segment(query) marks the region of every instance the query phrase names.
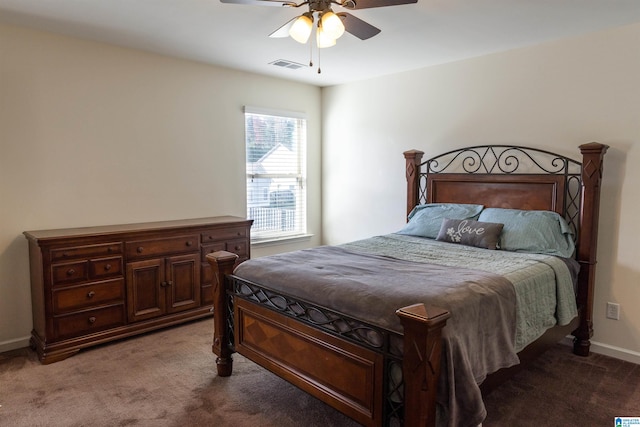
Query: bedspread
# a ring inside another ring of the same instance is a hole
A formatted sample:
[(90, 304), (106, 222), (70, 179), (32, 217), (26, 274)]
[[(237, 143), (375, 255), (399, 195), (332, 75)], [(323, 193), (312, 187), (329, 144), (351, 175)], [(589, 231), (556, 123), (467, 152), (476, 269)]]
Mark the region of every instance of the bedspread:
[[(233, 273), (239, 277), (258, 283), (267, 288), (323, 306), (380, 327), (400, 333), (402, 328), (395, 311), (399, 308), (421, 302), (450, 310), (451, 317), (443, 330), (444, 355), (437, 399), (449, 426), (478, 426), (487, 415), (478, 384), (490, 373), (518, 363), (516, 331), (517, 319), (516, 308), (520, 302), (529, 300), (533, 296), (526, 292), (519, 296), (514, 282), (522, 282), (522, 268), (534, 269), (534, 276), (555, 276), (555, 270), (543, 261), (518, 256), (506, 262), (500, 257), (490, 262), (486, 257), (493, 251), (470, 248), (439, 242), (423, 246), (424, 240), (410, 236), (388, 235), (337, 246), (326, 246), (250, 260), (239, 265)], [(535, 278), (535, 285), (557, 293), (555, 283), (541, 286)], [(450, 248), (463, 251), (451, 256)], [(514, 261), (520, 261), (520, 267), (513, 265)], [(557, 274), (562, 275), (560, 266)]]
[[(390, 234), (348, 243), (340, 246), (348, 250), (391, 257), (418, 262), (429, 263), (453, 267), (462, 267), (494, 273), (505, 277), (514, 285), (516, 296), (516, 329), (515, 348), (519, 351), (542, 335), (547, 329), (556, 325), (565, 325), (578, 315), (573, 280), (567, 262), (577, 264), (574, 260), (563, 260), (554, 256), (489, 250), (437, 241), (431, 239), (395, 234)], [(572, 266), (577, 276), (577, 265)]]

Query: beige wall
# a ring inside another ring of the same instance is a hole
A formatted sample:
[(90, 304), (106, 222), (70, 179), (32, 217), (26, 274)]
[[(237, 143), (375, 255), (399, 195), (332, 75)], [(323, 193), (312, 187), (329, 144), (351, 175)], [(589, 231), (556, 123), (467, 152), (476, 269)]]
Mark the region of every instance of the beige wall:
[[(612, 146), (605, 159), (602, 195), (593, 342), (595, 351), (640, 362), (640, 268), (637, 245), (640, 240), (640, 223), (635, 219), (640, 207), (640, 26), (633, 25), (589, 35), (330, 88), (323, 90), (323, 235), (325, 243), (332, 244), (398, 230), (405, 220), (404, 150), (415, 148), (425, 151), (428, 156), (462, 146), (489, 143), (532, 145), (579, 159), (578, 145), (595, 140)], [(605, 319), (606, 301), (621, 303), (621, 320)], [(365, 173), (368, 179), (352, 179)]]
[(309, 230), (315, 237), (296, 244), (254, 249), (253, 255), (316, 245), (320, 242), (320, 148), (321, 91), (317, 87), (274, 79), (21, 28), (0, 25), (0, 351), (26, 345), (32, 324), (26, 239), (20, 233), (27, 230), (137, 222), (223, 215), (245, 216), (244, 182), (244, 105), (306, 112), (308, 116), (309, 160)]
[[(639, 209), (640, 155), (640, 24), (551, 43), (322, 90), (314, 87), (0, 24), (0, 352), (25, 345), (32, 326), (26, 241), (21, 234), (24, 230), (159, 220), (225, 214), (244, 215), (244, 181), (242, 165), (244, 161), (242, 105), (252, 105), (305, 112), (309, 115), (310, 232), (316, 236), (305, 242), (252, 249), (256, 256), (320, 244), (320, 182), (323, 178), (322, 208), (324, 243), (335, 243), (397, 230), (404, 222), (404, 149), (417, 148), (431, 154), (462, 145), (493, 143), (533, 145), (577, 157), (577, 145), (594, 140), (611, 145), (605, 160), (594, 327), (595, 350), (640, 362), (640, 275), (635, 246), (640, 237), (636, 213)], [(622, 307), (620, 322), (605, 319), (605, 302), (619, 302)], [(323, 137), (322, 172), (320, 141)]]

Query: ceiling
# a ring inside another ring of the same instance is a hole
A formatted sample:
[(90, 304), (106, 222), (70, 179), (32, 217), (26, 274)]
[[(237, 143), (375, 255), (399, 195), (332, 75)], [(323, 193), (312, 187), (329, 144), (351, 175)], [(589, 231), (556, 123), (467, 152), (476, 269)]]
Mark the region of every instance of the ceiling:
[[(306, 11), (307, 7), (294, 8), (231, 4), (225, 4), (217, 0), (0, 0), (0, 22), (27, 26), (64, 34), (257, 73), (274, 76), (320, 86), (330, 86), (467, 58), (633, 23), (640, 22), (640, 0), (419, 0), (416, 4), (355, 10), (349, 13), (381, 29), (381, 33), (367, 40), (361, 40), (348, 33), (338, 40), (336, 46), (321, 50), (319, 61), (317, 49), (302, 45), (289, 38), (274, 39), (267, 36), (294, 17)], [(297, 69), (284, 68), (270, 64), (278, 60), (285, 60), (305, 65)], [(340, 7), (334, 6), (334, 12), (345, 11)], [(315, 64), (309, 67), (310, 56)], [(323, 71), (318, 74), (318, 63)]]

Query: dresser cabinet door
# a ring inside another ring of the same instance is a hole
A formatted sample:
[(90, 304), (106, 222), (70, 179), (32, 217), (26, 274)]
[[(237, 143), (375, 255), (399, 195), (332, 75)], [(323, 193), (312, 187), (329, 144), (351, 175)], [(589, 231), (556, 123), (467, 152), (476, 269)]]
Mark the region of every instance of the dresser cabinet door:
[(201, 299), (200, 284), (199, 254), (189, 254), (163, 258), (132, 262), (127, 264), (128, 321), (134, 322), (199, 307)]
[(188, 255), (170, 257), (166, 259), (166, 265), (167, 279), (165, 289), (167, 293), (167, 311), (171, 313), (195, 308), (200, 306), (201, 297), (200, 292), (200, 268), (199, 254), (192, 254)]
[(165, 271), (165, 263), (164, 259), (152, 259), (128, 263), (126, 268), (127, 272), (127, 278), (126, 282), (127, 290), (127, 296), (128, 318), (129, 322), (133, 322), (160, 316), (166, 312)]

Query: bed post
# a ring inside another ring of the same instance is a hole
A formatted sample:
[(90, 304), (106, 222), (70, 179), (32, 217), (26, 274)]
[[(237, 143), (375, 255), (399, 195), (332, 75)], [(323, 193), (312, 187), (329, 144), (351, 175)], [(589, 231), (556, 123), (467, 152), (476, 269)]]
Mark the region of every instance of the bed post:
[(442, 352), (442, 329), (450, 315), (449, 311), (435, 307), (427, 307), (423, 304), (417, 304), (399, 309), (395, 312), (400, 318), (403, 328), (403, 362), (402, 367), (404, 382), (404, 427), (424, 427), (436, 425), (436, 391), (440, 370), (440, 364)]
[(582, 183), (582, 194), (580, 218), (580, 233), (577, 251), (578, 255), (577, 259), (580, 264), (577, 301), (580, 315), (580, 324), (573, 332), (574, 338), (574, 354), (588, 357), (590, 349), (590, 339), (593, 334), (593, 307), (598, 228), (601, 182), (603, 170), (603, 158), (609, 146), (594, 142), (579, 146), (583, 156), (581, 177)]
[(424, 153), (424, 152), (417, 150), (410, 150), (403, 153), (405, 158), (406, 166), (407, 194), (407, 209), (406, 214), (408, 215), (419, 202), (419, 195), (420, 167)]
[(229, 346), (229, 330), (228, 325), (229, 315), (227, 301), (226, 282), (225, 277), (233, 272), (234, 265), (239, 257), (235, 254), (224, 251), (219, 251), (207, 255), (206, 258), (213, 270), (213, 298), (214, 320), (214, 329), (212, 351), (217, 355), (216, 362), (218, 376), (225, 377), (231, 375), (233, 366), (232, 354), (232, 350)]

